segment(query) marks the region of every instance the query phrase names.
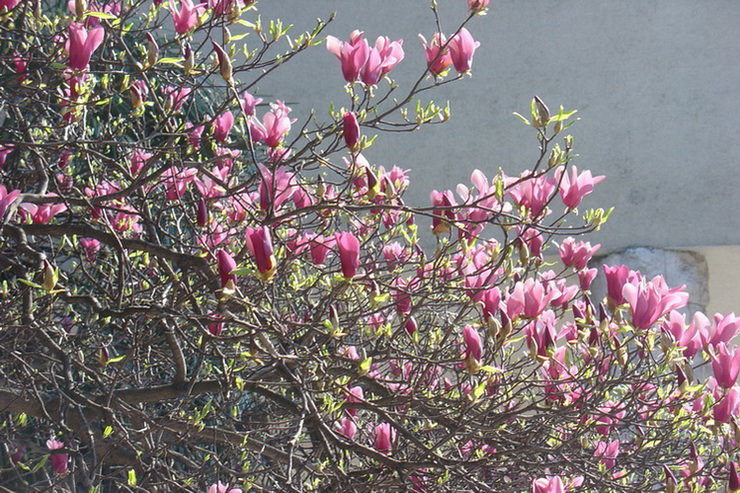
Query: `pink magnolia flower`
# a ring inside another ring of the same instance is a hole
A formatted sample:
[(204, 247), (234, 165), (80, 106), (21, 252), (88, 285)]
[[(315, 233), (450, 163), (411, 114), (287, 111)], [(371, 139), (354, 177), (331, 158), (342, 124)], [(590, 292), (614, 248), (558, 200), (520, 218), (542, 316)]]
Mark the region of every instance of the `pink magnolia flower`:
[(608, 443), (602, 440), (598, 441), (595, 448), (594, 457), (598, 458), (600, 462), (604, 464), (607, 469), (613, 469), (616, 464), (616, 459), (620, 452), (620, 441), (616, 439)]
[(607, 294), (611, 301), (616, 305), (623, 305), (626, 301), (622, 292), (624, 285), (629, 282), (632, 283), (639, 282), (639, 274), (631, 270), (624, 265), (618, 266), (610, 266), (604, 265), (603, 270), (605, 275), (607, 287)]
[(200, 14), (205, 10), (205, 5), (201, 4), (195, 6), (191, 0), (181, 0), (180, 5), (180, 10), (177, 10), (174, 0), (169, 0), (169, 5), (174, 24), (175, 30), (178, 34), (182, 35), (186, 33), (197, 26)]
[(24, 221), (30, 219), (31, 222), (35, 224), (48, 224), (54, 216), (67, 210), (67, 206), (63, 203), (55, 204), (43, 204), (21, 203), (19, 207), (19, 211)]
[(188, 168), (183, 170), (175, 166), (173, 166), (163, 173), (163, 183), (166, 188), (165, 194), (167, 199), (172, 201), (179, 200), (182, 198), (187, 190), (188, 185), (194, 180), (198, 170), (194, 168)]
[(467, 72), (471, 69), (474, 52), (480, 46), (480, 42), (475, 41), (469, 31), (463, 27), (450, 41), (448, 46), (452, 62), (455, 68), (459, 73), (463, 73)]
[(510, 319), (514, 319), (522, 314), (527, 317), (533, 319), (540, 315), (552, 298), (555, 293), (549, 292), (545, 289), (545, 285), (539, 281), (531, 278), (524, 281), (517, 282), (506, 301), (506, 307), (507, 315)]
[(713, 316), (713, 323), (701, 334), (704, 344), (715, 347), (721, 342), (727, 343), (734, 338), (740, 328), (740, 318), (736, 317), (734, 313), (723, 315), (718, 313)]
[(569, 208), (576, 208), (581, 202), (584, 197), (592, 192), (595, 185), (602, 181), (606, 177), (602, 175), (595, 177), (592, 176), (591, 172), (587, 170), (580, 174), (574, 165), (570, 170), (570, 176), (563, 171), (559, 172), (558, 177), (560, 179), (560, 194), (564, 204)]
[(714, 376), (718, 384), (725, 389), (730, 389), (736, 384), (738, 376), (740, 373), (740, 351), (734, 346), (729, 349), (725, 343), (720, 343), (717, 347), (717, 352), (711, 351), (711, 363)]
[(463, 328), (462, 334), (465, 345), (464, 357), (466, 366), (471, 373), (474, 373), (478, 368), (482, 359), (483, 348), (479, 333), (476, 329), (471, 326), (467, 326)]
[(237, 281), (236, 275), (232, 273), (237, 267), (235, 260), (228, 252), (220, 248), (216, 253), (218, 269), (222, 287), (225, 287), (230, 282), (235, 285)]
[(403, 48), (402, 49), (403, 40), (392, 41), (386, 36), (381, 36), (376, 39), (375, 48), (378, 52), (382, 60), (381, 67), (382, 76), (389, 73), (394, 67), (404, 59), (405, 55)]
[[(545, 211), (546, 207), (553, 195), (557, 183), (555, 179), (546, 175), (527, 178), (511, 187), (508, 191), (516, 203), (521, 206), (525, 206), (529, 210), (532, 217), (537, 218)], [(526, 176), (531, 172), (525, 171), (522, 175)]]
[(130, 158), (130, 171), (133, 176), (137, 175), (145, 166), (153, 156), (153, 154), (145, 151), (142, 149), (137, 148), (133, 152)]
[(13, 144), (0, 144), (0, 170), (4, 167), (8, 157), (15, 149)]
[(204, 125), (195, 126), (190, 122), (186, 122), (185, 128), (187, 132), (188, 144), (192, 146), (195, 150), (199, 149), (202, 141), (202, 134), (205, 129)]
[(579, 271), (585, 268), (595, 252), (599, 250), (600, 244), (592, 247), (590, 242), (584, 242), (580, 241), (576, 242), (574, 238), (568, 236), (562, 243), (559, 249), (559, 254), (562, 261), (565, 266), (572, 267)]
[(270, 230), (267, 226), (261, 226), (256, 228), (246, 227), (246, 245), (253, 257), (261, 277), (264, 281), (268, 281), (272, 279), (276, 271), (277, 263), (273, 253), (273, 248)]
[(253, 0), (207, 0), (208, 7), (213, 9), (214, 16), (219, 16), (233, 12), (243, 8), (253, 2)]
[(484, 290), (474, 297), (474, 300), (481, 303), (484, 319), (487, 322), (491, 321), (496, 314), (498, 312), (501, 300), (501, 294), (498, 287), (494, 287), (489, 289)]
[(255, 107), (264, 100), (261, 98), (256, 98), (251, 94), (247, 90), (242, 94), (241, 106), (244, 112), (248, 116), (254, 115)]
[(740, 400), (740, 393), (736, 385), (726, 392), (726, 394), (719, 400), (715, 404), (712, 410), (715, 421), (722, 423), (727, 423), (734, 417), (738, 415)]
[(321, 265), (325, 263), (327, 257), (331, 247), (335, 241), (335, 237), (327, 237), (314, 233), (308, 233), (303, 237), (303, 241), (308, 245), (308, 249), (313, 263), (316, 265)]
[(4, 11), (8, 12), (14, 9), (20, 2), (20, 0), (0, 0), (0, 13)]
[(544, 239), (542, 234), (536, 229), (532, 227), (528, 227), (518, 236), (517, 241), (518, 243), (526, 245), (531, 256), (541, 258), (542, 256), (542, 248), (544, 244)]
[(20, 190), (12, 190), (9, 193), (4, 185), (0, 185), (0, 225), (2, 222), (8, 207), (10, 206), (20, 194)]
[(337, 424), (337, 432), (349, 440), (354, 440), (357, 430), (357, 426), (351, 417), (343, 417)]
[(208, 488), (207, 493), (242, 493), (242, 489), (238, 488), (229, 488), (228, 484), (224, 484), (219, 481), (219, 482), (213, 484)]
[(413, 316), (409, 316), (404, 323), (404, 328), (409, 335), (413, 337), (414, 333), (418, 330), (418, 324)]
[[(50, 459), (52, 466), (53, 471), (58, 474), (62, 474), (66, 472), (68, 468), (68, 454), (64, 453), (59, 454), (51, 454)], [(51, 451), (61, 449), (65, 447), (65, 444), (63, 442), (55, 440), (47, 440), (46, 443), (47, 448)]]
[(292, 123), (296, 121), (288, 116), (291, 110), (281, 100), (276, 103), (271, 104), (271, 110), (264, 114), (261, 123), (254, 116), (249, 118), (248, 125), (250, 132), (250, 136), (253, 141), (263, 142), (270, 147), (276, 147), (280, 145), (286, 134), (290, 131)]
[(482, 11), (488, 7), (490, 0), (468, 0), (468, 7), (470, 11), (477, 12)]
[[(107, 2), (101, 5), (95, 0), (92, 0), (87, 3), (87, 9), (91, 12), (104, 13), (119, 16), (122, 8), (120, 1), (113, 1)], [(90, 15), (88, 15), (85, 20), (85, 25), (88, 27), (94, 27), (100, 25), (100, 18)], [(74, 0), (68, 0), (67, 5), (70, 13), (77, 15), (77, 2)]]
[(349, 42), (344, 42), (333, 36), (327, 36), (326, 46), (328, 51), (334, 54), (340, 61), (342, 71), (344, 79), (348, 82), (354, 82), (358, 79), (359, 75), (367, 60), (370, 53), (370, 49), (367, 41), (363, 39), (363, 31), (356, 30), (351, 33)]
[(342, 128), (344, 141), (349, 149), (353, 151), (357, 150), (360, 138), (360, 128), (356, 116), (353, 112), (346, 112), (343, 116), (343, 124)]
[(546, 357), (549, 355), (559, 336), (556, 331), (555, 324), (555, 315), (551, 310), (547, 310), (538, 318), (532, 321), (525, 327), (524, 332), (526, 336), (528, 346), (533, 354)]
[(397, 266), (401, 265), (410, 258), (411, 252), (399, 243), (394, 241), (389, 243), (384, 246), (382, 251), (384, 258), (387, 263), (389, 270), (394, 270)]
[(69, 67), (74, 70), (81, 71), (87, 69), (92, 53), (102, 44), (104, 37), (104, 28), (99, 26), (93, 28), (88, 31), (82, 23), (71, 23), (69, 27), (69, 38), (67, 48), (69, 55)]
[[(225, 192), (224, 186), (228, 186), (230, 169), (226, 168), (215, 167), (209, 172), (203, 172), (200, 176), (196, 176), (193, 180), (202, 198), (222, 198)], [(238, 199), (232, 197), (229, 198), (230, 202), (229, 205), (242, 202)], [(241, 219), (246, 218), (246, 212)]]
[[(16, 51), (12, 59), (15, 73), (18, 74), (17, 80), (19, 83), (24, 81), (27, 76), (26, 71), (28, 60), (21, 55)], [(2, 0), (0, 0), (0, 12), (2, 12), (3, 8)]]
[(223, 320), (223, 315), (217, 314), (211, 314), (212, 319), (213, 321), (207, 325), (209, 333), (217, 337), (221, 335), (225, 326), (225, 322)]
[(376, 41), (375, 47), (369, 49), (367, 58), (361, 70), (361, 79), (364, 84), (369, 85), (374, 85), (378, 83), (380, 79), (404, 58), (404, 53), (402, 47), (403, 40), (391, 42), (389, 38), (385, 37), (378, 37)]
[(559, 476), (555, 477), (540, 478), (533, 480), (532, 485), (532, 493), (565, 493), (566, 491), (565, 486), (562, 480)]
[(355, 277), (359, 263), (360, 243), (354, 234), (347, 232), (337, 232), (334, 236), (338, 249), (343, 276), (347, 279), (351, 279)]
[(396, 435), (396, 431), (389, 423), (383, 423), (376, 426), (374, 430), (374, 445), (375, 449), (382, 453), (389, 454), (392, 450)]
[(729, 491), (740, 491), (740, 474), (738, 471), (738, 463), (735, 461), (730, 461), (728, 465), (729, 470), (729, 474), (728, 487)]
[(259, 196), (259, 206), (262, 211), (267, 211), (271, 209), (276, 212), (283, 203), (292, 198), (297, 188), (294, 175), (281, 166), (276, 167), (274, 172), (263, 165), (259, 163), (258, 168), (260, 177)]
[(83, 249), (86, 259), (90, 262), (94, 262), (101, 247), (101, 244), (99, 240), (88, 238), (80, 238), (79, 242)]
[(657, 276), (647, 283), (643, 280), (636, 284), (628, 283), (623, 286), (622, 293), (625, 300), (629, 303), (632, 314), (632, 325), (637, 328), (646, 330), (661, 317), (673, 310), (685, 306), (688, 301), (688, 294), (682, 290), (685, 286), (669, 290), (661, 276)]
[(589, 290), (592, 283), (598, 274), (598, 269), (594, 268), (577, 271), (577, 275), (579, 279), (579, 286), (581, 290), (585, 291)]
[(183, 87), (165, 86), (164, 90), (165, 100), (165, 106), (175, 112), (179, 111), (191, 95), (192, 89), (188, 87)]
[(452, 208), (456, 205), (452, 191), (448, 190), (441, 192), (433, 189), (430, 195), (432, 204), (435, 209), (432, 216), (432, 230), (433, 234), (438, 235), (450, 232), (451, 228), (449, 222), (454, 220), (456, 216)]
[(230, 111), (226, 111), (226, 112), (216, 117), (213, 122), (214, 136), (217, 142), (222, 142), (226, 140), (233, 126), (234, 122), (234, 116)]
[(703, 346), (702, 335), (711, 323), (704, 314), (700, 312), (695, 313), (691, 324), (687, 327), (685, 321), (685, 315), (674, 310), (669, 313), (669, 317), (661, 326), (664, 332), (668, 333), (676, 342), (678, 346), (684, 348), (683, 355), (690, 359), (694, 357)]
[(447, 48), (442, 48), (447, 42), (446, 37), (441, 33), (435, 33), (432, 38), (429, 44), (426, 40), (420, 33), (419, 38), (424, 47), (427, 64), (429, 72), (436, 76), (444, 73), (453, 62), (450, 54)]
[[(348, 389), (345, 398), (345, 403), (358, 403), (364, 401), (364, 392), (362, 387), (356, 386)], [(350, 416), (355, 417), (357, 413), (357, 409), (352, 406), (347, 406), (346, 411)]]

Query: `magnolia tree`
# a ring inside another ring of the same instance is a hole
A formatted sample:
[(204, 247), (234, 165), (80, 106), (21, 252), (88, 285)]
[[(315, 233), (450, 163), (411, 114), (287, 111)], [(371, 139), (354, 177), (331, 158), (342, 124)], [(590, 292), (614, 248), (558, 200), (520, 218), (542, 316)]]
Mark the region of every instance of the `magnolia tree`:
[[(0, 402), (3, 457), (1, 483), (13, 491), (400, 491), (734, 491), (740, 488), (736, 462), (739, 353), (731, 343), (740, 323), (733, 315), (685, 318), (686, 293), (621, 266), (588, 267), (596, 247), (575, 238), (601, 226), (609, 212), (583, 209), (582, 200), (602, 178), (572, 164), (571, 111), (551, 111), (536, 97), (523, 122), (531, 128), (540, 152), (529, 170), (517, 175), (472, 171), (470, 183), (432, 193), (429, 203), (414, 208), (402, 199), (410, 178), (388, 155), (379, 166), (362, 155), (382, 129), (411, 130), (448, 119), (450, 109), (425, 100), (428, 89), (467, 77), (478, 44), (471, 33), (489, 1), (460, 0), (460, 21), (444, 33), (433, 1), (435, 21), (420, 45), (380, 36), (373, 43), (357, 30), (344, 39), (323, 35), (327, 22), (295, 36), (279, 21), (260, 20), (253, 3), (241, 0), (113, 2), (0, 0), (0, 167), (0, 267)], [(335, 81), (342, 108), (318, 109), (299, 123), (280, 99), (258, 97), (276, 68), (309, 49), (325, 51), (327, 81)], [(416, 57), (424, 69), (410, 84), (392, 81), (394, 66)], [(605, 275), (608, 294), (597, 300), (589, 289), (596, 275)], [(711, 378), (698, 379), (693, 370), (703, 365)]]

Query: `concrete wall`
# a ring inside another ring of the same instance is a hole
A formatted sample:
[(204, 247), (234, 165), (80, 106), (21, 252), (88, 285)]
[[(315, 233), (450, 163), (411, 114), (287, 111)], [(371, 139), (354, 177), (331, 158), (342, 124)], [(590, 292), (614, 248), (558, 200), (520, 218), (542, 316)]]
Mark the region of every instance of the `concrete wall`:
[[(448, 124), (413, 134), (383, 136), (369, 155), (380, 164), (400, 164), (414, 169), (413, 200), (426, 203), (429, 189), (444, 187), (465, 180), (475, 166), (493, 173), (500, 166), (512, 174), (529, 166), (536, 152), (532, 135), (511, 116), (512, 111), (527, 111), (529, 99), (536, 93), (553, 107), (579, 108), (582, 119), (573, 129), (580, 158), (576, 164), (607, 176), (590, 205), (614, 205), (618, 208), (606, 229), (595, 238), (608, 250), (637, 245), (680, 246), (740, 244), (740, 214), (735, 214), (740, 178), (737, 168), (740, 145), (737, 128), (740, 123), (740, 1), (730, 0), (494, 0), (489, 15), (476, 20), (469, 30), (482, 42), (473, 66), (474, 78), (449, 86), (433, 96), (438, 100), (453, 99), (453, 120)], [(433, 32), (433, 19), (424, 0), (282, 0), (258, 5), (264, 18), (278, 16), (302, 30), (313, 26), (313, 19), (337, 11), (339, 15), (327, 33), (346, 39), (350, 29), (361, 28), (372, 39), (382, 34), (404, 39), (407, 57), (394, 73), (403, 84), (423, 67), (423, 53), (416, 34)], [(298, 110), (344, 102), (338, 61), (322, 48), (304, 56), (297, 76), (294, 63), (284, 71), (293, 77), (271, 78), (259, 92), (303, 104)], [(448, 31), (466, 12), (466, 0), (439, 0)]]
[[(429, 189), (450, 187), (467, 180), (473, 168), (481, 168), (491, 176), (501, 166), (511, 175), (531, 166), (537, 151), (532, 133), (511, 116), (513, 111), (526, 112), (531, 97), (537, 94), (553, 108), (561, 104), (569, 109), (578, 108), (581, 119), (572, 129), (580, 157), (575, 164), (608, 176), (586, 205), (617, 207), (609, 223), (589, 240), (603, 244), (602, 253), (614, 252), (630, 246), (723, 248), (693, 248), (706, 257), (709, 274), (709, 310), (740, 311), (737, 285), (740, 261), (740, 217), (738, 211), (740, 129), (740, 0), (494, 0), (489, 15), (478, 19), (468, 28), (481, 43), (474, 62), (472, 78), (443, 88), (432, 96), (436, 101), (453, 100), (453, 118), (449, 123), (411, 134), (382, 135), (367, 155), (375, 163), (413, 168), (412, 204), (427, 204)], [(428, 35), (435, 29), (427, 0), (285, 0), (260, 2), (259, 9), (264, 18), (280, 17), (302, 31), (313, 26), (313, 19), (337, 11), (339, 16), (326, 32), (346, 40), (351, 29), (361, 28), (371, 40), (380, 35), (405, 39), (406, 58), (392, 74), (403, 86), (425, 67), (417, 33)], [(310, 52), (284, 70), (285, 77), (272, 77), (256, 92), (298, 103), (294, 113), (301, 115), (314, 108), (346, 104), (338, 61), (321, 47)], [(466, 13), (466, 0), (439, 0), (444, 20), (443, 29), (449, 32)]]

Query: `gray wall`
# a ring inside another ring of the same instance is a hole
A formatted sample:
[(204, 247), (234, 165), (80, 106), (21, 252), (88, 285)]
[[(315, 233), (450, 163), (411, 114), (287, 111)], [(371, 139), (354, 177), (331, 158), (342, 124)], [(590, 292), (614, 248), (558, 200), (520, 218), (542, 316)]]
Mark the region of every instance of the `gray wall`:
[[(367, 155), (375, 163), (413, 168), (412, 204), (427, 204), (429, 189), (451, 187), (467, 178), (476, 166), (493, 175), (499, 166), (512, 175), (530, 166), (537, 152), (532, 133), (512, 116), (512, 111), (527, 112), (529, 100), (535, 93), (553, 107), (578, 108), (581, 119), (572, 129), (580, 157), (575, 164), (608, 176), (587, 204), (591, 206), (616, 206), (617, 210), (603, 231), (591, 238), (604, 244), (601, 252), (638, 244), (657, 247), (740, 244), (740, 218), (737, 195), (740, 186), (740, 0), (493, 0), (490, 15), (476, 19), (469, 29), (481, 43), (473, 65), (473, 78), (448, 86), (433, 95), (436, 101), (453, 100), (453, 119), (450, 123), (411, 134), (382, 135)], [(361, 28), (372, 41), (378, 34), (405, 39), (406, 58), (393, 74), (403, 85), (423, 69), (425, 59), (416, 33), (432, 34), (434, 21), (425, 0), (265, 0), (258, 5), (263, 18), (279, 17), (302, 30), (312, 27), (314, 19), (336, 10), (339, 16), (326, 32), (346, 40), (351, 29)], [(304, 55), (301, 62), (286, 65), (280, 77), (273, 77), (257, 92), (301, 104), (295, 110), (299, 115), (310, 107), (323, 108), (332, 100), (339, 106), (347, 103), (338, 61), (322, 47)], [(447, 32), (466, 14), (466, 0), (440, 0)]]

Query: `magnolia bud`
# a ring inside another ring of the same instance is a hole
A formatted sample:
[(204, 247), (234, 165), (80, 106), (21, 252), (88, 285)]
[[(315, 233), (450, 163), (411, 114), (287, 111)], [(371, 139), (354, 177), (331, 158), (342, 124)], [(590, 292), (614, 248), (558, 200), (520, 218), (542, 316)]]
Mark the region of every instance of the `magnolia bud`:
[(555, 135), (559, 134), (562, 130), (563, 129), (563, 125), (562, 120), (558, 120), (555, 125), (553, 131)]
[(98, 357), (98, 361), (101, 366), (106, 366), (108, 363), (110, 359), (110, 355), (107, 346), (103, 345), (100, 348), (100, 349)]
[(498, 320), (493, 317), (490, 317), (487, 322), (487, 326), (489, 335), (495, 340), (498, 338), (499, 333), (501, 329), (501, 324)]
[(204, 198), (200, 198), (198, 204), (196, 220), (199, 227), (204, 227), (208, 224), (209, 220), (209, 213), (206, 202)]
[(214, 42), (212, 42), (214, 49), (216, 53), (220, 73), (222, 77), (228, 84), (232, 84), (233, 82), (232, 65), (229, 57), (222, 47)]
[(42, 285), (44, 289), (48, 292), (52, 291), (55, 288), (58, 281), (59, 274), (58, 269), (54, 268), (48, 260), (44, 259), (43, 283)]
[(335, 305), (334, 306), (333, 304), (329, 306), (329, 319), (334, 329), (337, 330), (339, 329), (340, 325), (339, 315)]
[(79, 21), (84, 19), (87, 8), (87, 4), (86, 4), (85, 0), (75, 0), (74, 5), (75, 3), (75, 13)]
[(352, 151), (357, 151), (360, 138), (360, 128), (356, 116), (353, 112), (346, 112), (343, 116), (343, 137), (348, 148)]
[(413, 316), (409, 316), (406, 321), (404, 325), (405, 328), (407, 332), (412, 337), (417, 330), (418, 328), (417, 322)]
[(130, 88), (130, 98), (131, 104), (134, 109), (138, 108), (142, 106), (143, 102), (140, 91), (137, 87), (132, 85)]
[(377, 178), (374, 172), (370, 168), (366, 168), (367, 189), (367, 194), (369, 199), (371, 200), (375, 198), (379, 191), (379, 186)]
[(146, 35), (148, 44), (147, 45), (147, 65), (150, 67), (156, 64), (159, 56), (159, 48), (157, 43), (151, 33), (147, 32)]
[(549, 110), (543, 101), (537, 96), (535, 96), (534, 101), (533, 123), (535, 127), (542, 127), (546, 126), (549, 120), (550, 116)]
[(184, 66), (185, 72), (189, 74), (193, 71), (195, 63), (194, 54), (189, 43), (185, 45), (184, 52), (184, 59), (185, 57)]
[(479, 361), (471, 354), (466, 358), (465, 363), (466, 368), (470, 374), (476, 374), (480, 369), (481, 365)]
[(665, 493), (676, 493), (677, 489), (677, 480), (675, 476), (672, 472), (668, 467), (664, 465), (663, 467), (666, 478), (665, 483)]
[(510, 318), (502, 310), (501, 315), (501, 328), (498, 334), (499, 343), (503, 344), (508, 337), (513, 331), (513, 324)]

